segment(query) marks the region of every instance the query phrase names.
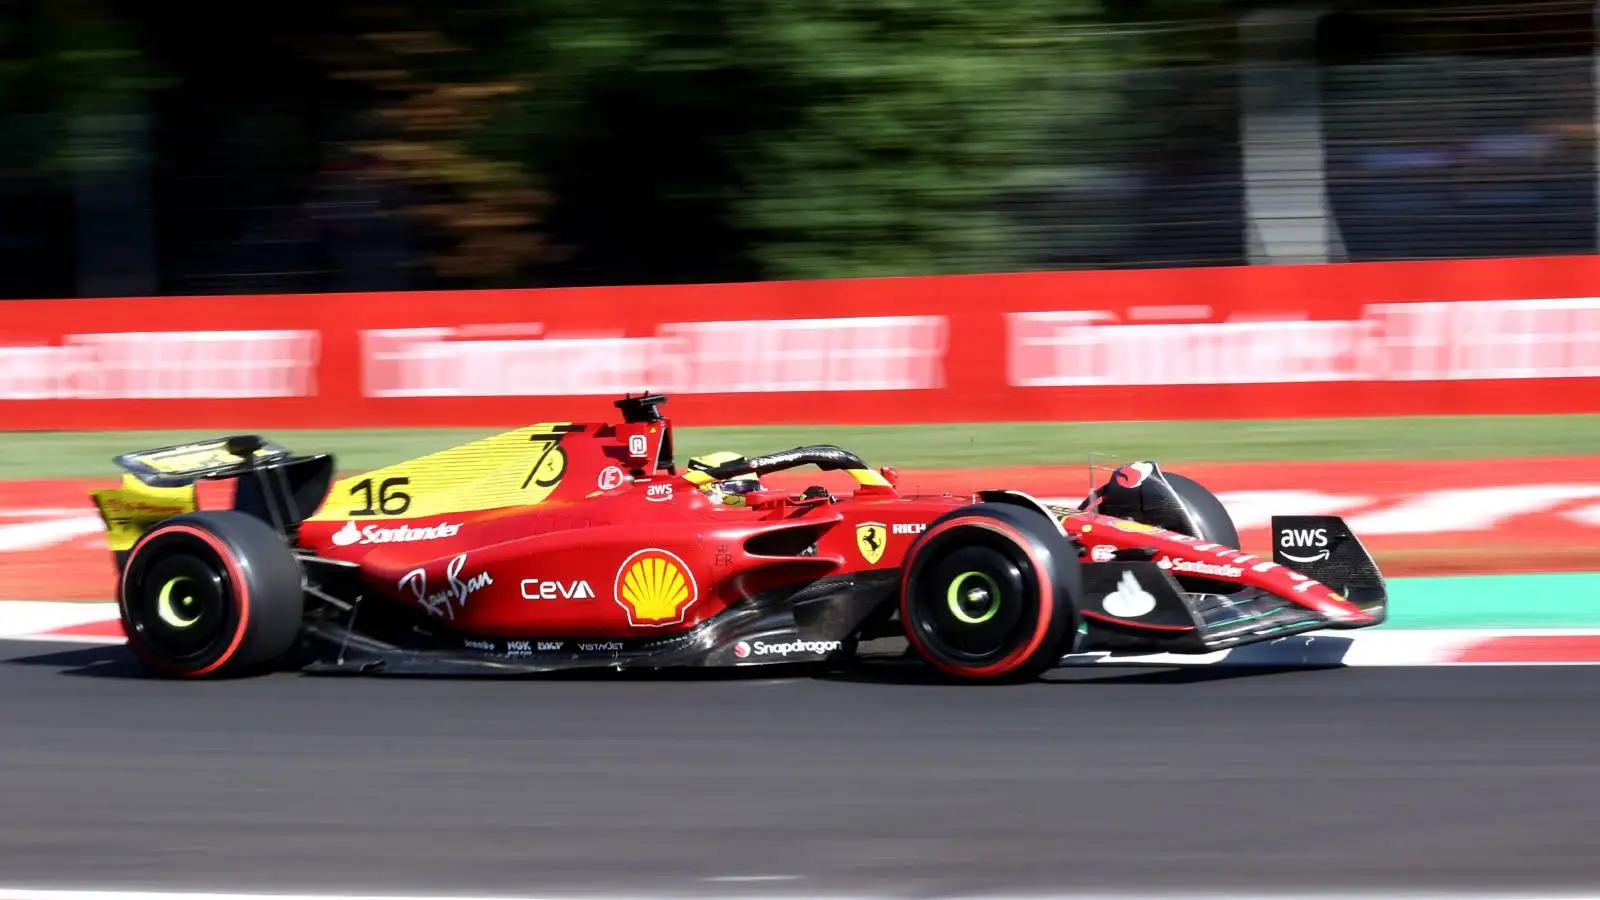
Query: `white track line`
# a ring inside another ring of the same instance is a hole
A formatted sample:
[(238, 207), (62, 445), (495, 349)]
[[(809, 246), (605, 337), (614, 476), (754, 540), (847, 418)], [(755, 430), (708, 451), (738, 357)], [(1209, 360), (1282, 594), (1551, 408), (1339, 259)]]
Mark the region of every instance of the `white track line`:
[(0, 638), (27, 636), (30, 640), (37, 633), (100, 622), (115, 621), (120, 618), (116, 603), (104, 602), (78, 602), (6, 600), (0, 602)]
[[(964, 894), (960, 892), (934, 892), (927, 897), (943, 900), (1131, 900), (1162, 896), (1163, 900), (1600, 900), (1596, 892), (1537, 890), (1512, 894), (1466, 890), (1368, 890), (1361, 892), (1247, 892), (1241, 889), (1225, 892), (1179, 892), (1132, 889), (1094, 894), (1052, 894), (1048, 892), (1007, 892), (1003, 894)], [(0, 900), (681, 900), (705, 895), (665, 890), (656, 894), (237, 894), (233, 892), (183, 892), (179, 890), (53, 890), (24, 887), (0, 887)], [(918, 894), (830, 894), (826, 892), (807, 892), (802, 896), (819, 900), (915, 900)], [(718, 894), (714, 900), (772, 900), (785, 894)]]
[(70, 518), (51, 519), (44, 521), (0, 525), (0, 552), (12, 553), (17, 552), (37, 551), (80, 538), (103, 532), (105, 527), (104, 522), (96, 516), (78, 515)]

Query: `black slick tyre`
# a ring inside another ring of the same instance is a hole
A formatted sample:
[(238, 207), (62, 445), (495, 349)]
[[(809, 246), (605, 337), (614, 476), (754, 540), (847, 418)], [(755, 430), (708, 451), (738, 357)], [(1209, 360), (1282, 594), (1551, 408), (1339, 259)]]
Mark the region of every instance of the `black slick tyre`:
[(243, 675), (269, 668), (295, 645), (305, 609), (301, 570), (284, 539), (267, 523), (239, 511), (221, 510), (186, 514), (163, 521), (142, 536), (129, 553), (118, 586), (119, 613), (132, 650), (144, 664), (163, 676), (178, 678), (213, 678)]
[[(1176, 473), (1164, 473), (1167, 482), (1176, 494), (1194, 527), (1172, 529), (1205, 542), (1240, 550), (1240, 540), (1236, 525), (1220, 500), (1197, 481)], [(1199, 593), (1230, 594), (1241, 590), (1241, 584), (1188, 575), (1175, 575), (1183, 590)]]
[(1202, 541), (1239, 549), (1240, 541), (1236, 525), (1220, 500), (1204, 486), (1190, 478), (1176, 473), (1163, 473), (1164, 477), (1188, 512), (1191, 519), (1197, 526), (1190, 535)]
[(901, 583), (899, 612), (912, 652), (948, 676), (971, 682), (1005, 682), (1031, 679), (1056, 666), (1080, 626), (1079, 604), (1083, 591), (1082, 570), (1075, 547), (1042, 512), (1004, 503), (980, 503), (957, 509), (932, 521), (908, 552)]

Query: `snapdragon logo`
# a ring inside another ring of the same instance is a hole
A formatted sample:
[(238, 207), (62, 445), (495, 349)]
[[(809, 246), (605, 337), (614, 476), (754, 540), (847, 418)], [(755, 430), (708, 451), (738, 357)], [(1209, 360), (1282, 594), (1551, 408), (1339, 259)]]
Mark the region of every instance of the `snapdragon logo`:
[(821, 655), (838, 650), (843, 644), (839, 641), (806, 641), (797, 640), (783, 643), (768, 643), (761, 641), (748, 642), (740, 641), (734, 645), (734, 655), (741, 660), (754, 656), (759, 657), (771, 655), (786, 656), (798, 653)]

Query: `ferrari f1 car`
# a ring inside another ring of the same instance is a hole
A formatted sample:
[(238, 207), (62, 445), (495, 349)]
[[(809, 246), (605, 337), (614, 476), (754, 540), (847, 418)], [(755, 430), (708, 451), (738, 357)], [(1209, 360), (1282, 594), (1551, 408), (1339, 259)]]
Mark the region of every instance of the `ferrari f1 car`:
[[(902, 652), (962, 681), (1032, 679), (1076, 653), (1203, 653), (1320, 629), (1360, 629), (1385, 620), (1387, 588), (1371, 556), (1338, 516), (1274, 517), (1272, 559), (1244, 552), (1226, 508), (1200, 484), (1146, 460), (1118, 467), (1077, 506), (1054, 505), (999, 487), (964, 496), (901, 494), (891, 468), (874, 469), (848, 450), (825, 444), (678, 466), (661, 394), (617, 400), (621, 423), (542, 422), (336, 481), (331, 455), (298, 455), (256, 436), (244, 435), (120, 455), (121, 487), (94, 492), (116, 561), (119, 614), (133, 652), (156, 672), (191, 679), (287, 669), (357, 673), (533, 673), (584, 668), (736, 667), (843, 661), (868, 641), (903, 637)], [(852, 491), (774, 489), (759, 479), (804, 466), (852, 476)], [(197, 483), (208, 479), (233, 489), (223, 508), (199, 509)]]

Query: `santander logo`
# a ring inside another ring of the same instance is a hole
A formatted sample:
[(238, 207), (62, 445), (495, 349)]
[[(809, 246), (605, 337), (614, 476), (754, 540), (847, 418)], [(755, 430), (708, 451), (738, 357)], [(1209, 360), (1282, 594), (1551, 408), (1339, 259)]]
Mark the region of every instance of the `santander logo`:
[(1168, 556), (1163, 556), (1157, 562), (1159, 567), (1166, 570), (1189, 574), (1204, 575), (1212, 575), (1233, 578), (1241, 577), (1244, 571), (1241, 567), (1224, 564), (1217, 564), (1179, 559)]
[(408, 543), (454, 537), (462, 526), (457, 524), (445, 523), (429, 527), (417, 527), (407, 526), (383, 527), (371, 524), (359, 529), (352, 520), (330, 538), (334, 546), (345, 547), (360, 544)]

